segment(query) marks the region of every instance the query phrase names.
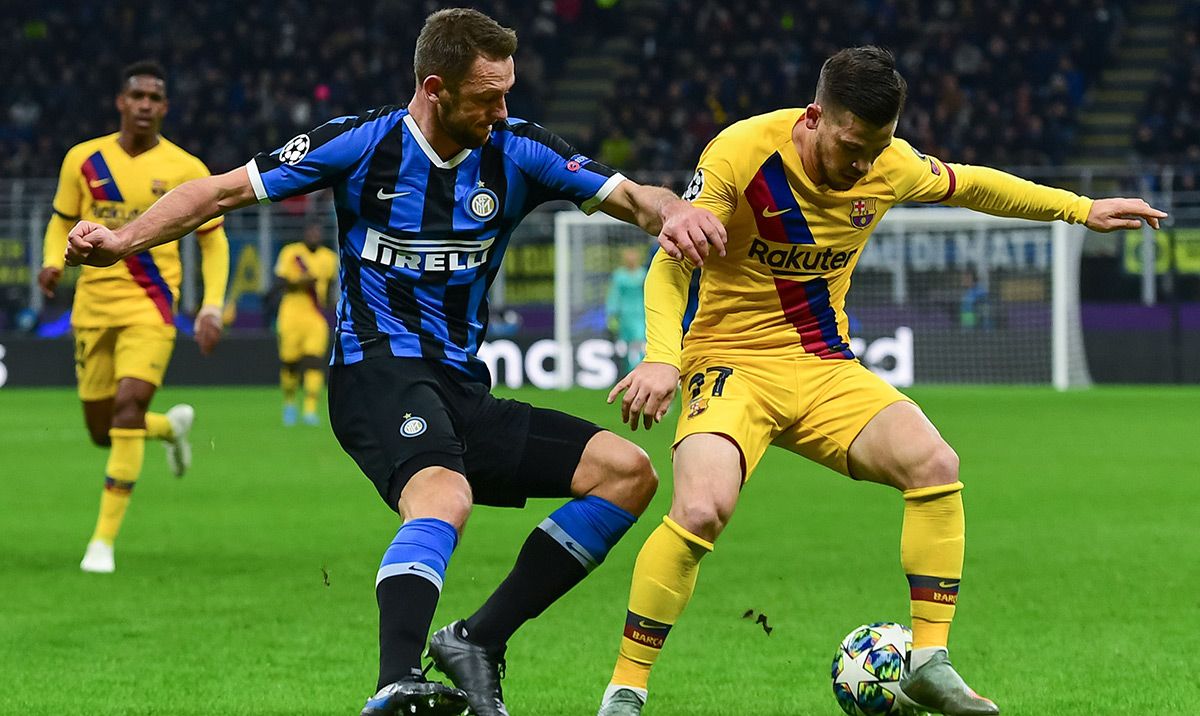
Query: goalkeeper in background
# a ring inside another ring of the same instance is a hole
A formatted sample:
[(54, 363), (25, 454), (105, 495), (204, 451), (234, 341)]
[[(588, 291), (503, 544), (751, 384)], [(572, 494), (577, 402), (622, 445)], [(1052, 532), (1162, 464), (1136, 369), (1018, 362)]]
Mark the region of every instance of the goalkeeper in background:
[(629, 372), (640, 363), (644, 354), (646, 327), (644, 305), (644, 284), (647, 270), (643, 262), (643, 250), (630, 247), (621, 251), (622, 265), (616, 268), (611, 275), (606, 301), (606, 321), (608, 329), (617, 343), (624, 346), (624, 374)]

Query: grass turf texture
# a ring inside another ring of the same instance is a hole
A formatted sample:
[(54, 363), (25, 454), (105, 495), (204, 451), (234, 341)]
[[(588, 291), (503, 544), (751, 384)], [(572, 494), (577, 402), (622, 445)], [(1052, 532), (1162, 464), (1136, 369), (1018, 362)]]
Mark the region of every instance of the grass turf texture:
[[(0, 534), (4, 613), (0, 620), (0, 714), (118, 715), (353, 714), (371, 692), (377, 663), (373, 575), (397, 522), (324, 427), (282, 429), (276, 392), (266, 389), (169, 389), (156, 400), (158, 410), (183, 400), (197, 406), (194, 470), (180, 482), (169, 476), (160, 447), (152, 444), (117, 550), (118, 572), (112, 576), (84, 575), (76, 568), (94, 521), (105, 453), (86, 444), (79, 406), (69, 390), (0, 390), (0, 471), (4, 478)], [(1194, 714), (1200, 697), (1194, 657), (1200, 449), (1196, 424), (1200, 390), (1173, 388), (1105, 388), (1061, 395), (1042, 389), (927, 388), (911, 391), (962, 457), (968, 515), (968, 561), (952, 643), (955, 660), (971, 684), (1000, 703), (1006, 714)], [(897, 556), (902, 500), (893, 490), (851, 482), (781, 451), (771, 450), (748, 486), (728, 532), (704, 564), (697, 593), (655, 672), (647, 714), (837, 714), (829, 683), (829, 663), (838, 639), (862, 621), (907, 620), (907, 595)], [(506, 695), (514, 714), (592, 714), (607, 681), (623, 622), (630, 571), (638, 548), (668, 506), (670, 426), (634, 436), (653, 456), (665, 484), (645, 517), (586, 582), (517, 635), (510, 646)], [(524, 536), (558, 503), (540, 500), (525, 511), (478, 509), (452, 562), (435, 627), (473, 610), (506, 573)], [(598, 392), (528, 392), (515, 396), (579, 414), (616, 429), (618, 416)], [(766, 613), (771, 635), (743, 613)]]

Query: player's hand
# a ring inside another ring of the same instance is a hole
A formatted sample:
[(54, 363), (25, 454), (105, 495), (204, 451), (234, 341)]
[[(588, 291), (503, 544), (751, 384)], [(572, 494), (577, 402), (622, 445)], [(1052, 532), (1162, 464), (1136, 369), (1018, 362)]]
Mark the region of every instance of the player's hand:
[(1167, 213), (1152, 207), (1142, 199), (1126, 198), (1109, 198), (1095, 200), (1085, 223), (1089, 229), (1099, 232), (1109, 232), (1122, 229), (1139, 229), (1144, 221), (1155, 230), (1160, 229), (1160, 220), (1167, 217)]
[(195, 339), (202, 355), (206, 356), (210, 354), (222, 336), (222, 319), (220, 309), (213, 306), (205, 306), (197, 314), (194, 325)]
[(113, 265), (123, 257), (123, 243), (112, 230), (100, 224), (87, 221), (79, 221), (68, 234), (68, 243), (65, 256), (67, 264), (72, 266), (84, 264), (101, 267)]
[(677, 259), (685, 257), (697, 266), (701, 266), (709, 253), (711, 244), (720, 256), (724, 256), (727, 237), (725, 226), (711, 212), (678, 198), (662, 208), (663, 225), (658, 237), (659, 246), (672, 257)]
[(629, 425), (635, 432), (640, 421), (648, 431), (654, 423), (660, 422), (670, 406), (679, 383), (680, 371), (673, 366), (666, 363), (642, 362), (616, 384), (609, 394), (607, 400), (609, 404), (613, 403), (617, 396), (627, 390), (621, 402), (622, 422)]
[(48, 266), (41, 269), (38, 275), (37, 280), (42, 293), (48, 298), (54, 298), (57, 285), (62, 275), (62, 269)]

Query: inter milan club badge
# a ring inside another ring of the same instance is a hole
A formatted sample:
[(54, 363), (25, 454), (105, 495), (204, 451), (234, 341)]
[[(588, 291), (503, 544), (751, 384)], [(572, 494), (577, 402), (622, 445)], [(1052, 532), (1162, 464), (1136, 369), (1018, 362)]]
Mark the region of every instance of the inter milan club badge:
[(409, 413), (404, 415), (404, 420), (399, 429), (400, 434), (406, 438), (411, 438), (416, 437), (424, 433), (427, 428), (427, 424), (425, 420)]
[(852, 226), (859, 229), (863, 229), (870, 225), (876, 215), (876, 199), (872, 198), (856, 199), (851, 204), (850, 215), (850, 222)]
[(498, 199), (496, 194), (479, 182), (478, 186), (469, 195), (467, 199), (467, 208), (472, 217), (480, 221), (486, 221), (494, 217), (498, 210)]

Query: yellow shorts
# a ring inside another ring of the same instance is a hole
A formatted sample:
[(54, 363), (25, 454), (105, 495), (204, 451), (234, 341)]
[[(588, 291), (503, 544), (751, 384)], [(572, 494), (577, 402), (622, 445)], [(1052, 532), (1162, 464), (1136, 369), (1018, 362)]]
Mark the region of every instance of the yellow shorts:
[(683, 409), (678, 422), (675, 445), (691, 434), (712, 433), (727, 437), (738, 446), (742, 454), (744, 480), (749, 478), (769, 445), (782, 447), (848, 476), (847, 456), (851, 444), (868, 422), (888, 404), (911, 400), (855, 360), (827, 360), (786, 357), (702, 357), (686, 359), (682, 385)]
[(79, 396), (82, 401), (94, 401), (112, 398), (116, 395), (117, 383), (121, 378), (136, 378), (160, 387), (173, 350), (176, 334), (175, 326), (160, 324), (147, 324), (116, 327), (87, 328), (75, 327), (75, 360)]
[(303, 357), (314, 356), (323, 359), (328, 358), (329, 326), (323, 319), (305, 319), (303, 320), (290, 320), (278, 323), (278, 341), (280, 361), (285, 364), (296, 363)]

